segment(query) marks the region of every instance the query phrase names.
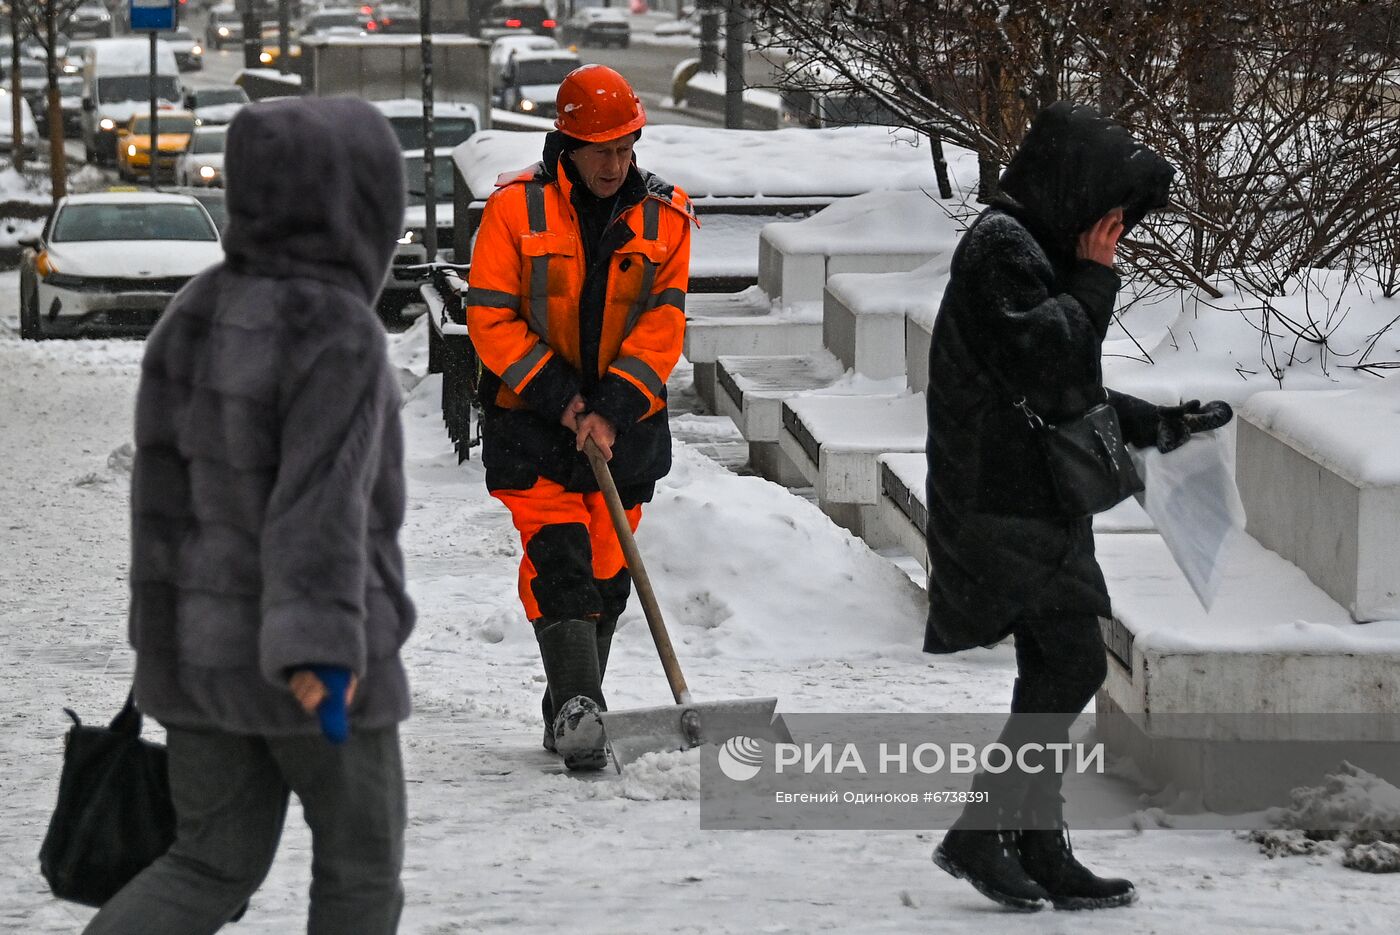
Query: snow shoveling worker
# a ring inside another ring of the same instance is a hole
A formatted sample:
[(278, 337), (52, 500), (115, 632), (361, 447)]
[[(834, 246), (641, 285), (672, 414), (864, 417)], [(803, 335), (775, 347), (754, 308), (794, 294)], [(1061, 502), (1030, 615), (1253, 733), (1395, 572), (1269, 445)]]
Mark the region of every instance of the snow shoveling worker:
[[(1039, 113), (1000, 179), (998, 193), (959, 242), (931, 341), (927, 406), (929, 612), (924, 651), (940, 653), (993, 644), (1014, 635), (1017, 670), (1009, 720), (998, 740), (1015, 753), (1028, 744), (1066, 743), (1070, 726), (1107, 677), (1100, 619), (1111, 615), (1106, 585), (1095, 557), (1092, 520), (1056, 480), (1043, 425), (1070, 426), (1102, 403), (1117, 417), (1122, 437), (1101, 443), (1122, 453), (1122, 443), (1171, 451), (1197, 432), (1218, 428), (1232, 417), (1225, 402), (1162, 407), (1103, 388), (1100, 357), (1120, 283), (1114, 268), (1119, 237), (1167, 202), (1173, 167), (1092, 108), (1060, 102)], [(1130, 904), (1136, 896), (1130, 881), (1097, 877), (1074, 858), (1063, 822), (1062, 778), (1049, 755), (1039, 775), (1032, 755), (1025, 768), (975, 775), (972, 790), (986, 801), (969, 803), (934, 853), (936, 864), (998, 902), (1022, 910), (1098, 908)]]
[(169, 782), (178, 826), (174, 845), (101, 908), (87, 935), (215, 932), (238, 913), (266, 876), (276, 853), (291, 792), (298, 796), (312, 839), (309, 933), (383, 935), (396, 931), (403, 904), (401, 873), (407, 807), (397, 725), (409, 715), (409, 689), (399, 650), (416, 622), (397, 540), (405, 509), (400, 393), (375, 307), (404, 219), (403, 159), (390, 125), (374, 108), (358, 100), (309, 98), (256, 104), (241, 111), (228, 130), (226, 260), (199, 275), (175, 297), (147, 341), (137, 396), (133, 476), (130, 638), (136, 654), (134, 695), (140, 709), (166, 726)]
[(693, 213), (686, 193), (636, 165), (633, 150), (646, 120), (643, 106), (624, 77), (606, 66), (586, 65), (568, 74), (558, 90), (556, 130), (546, 135), (542, 162), (502, 177), (485, 207), (471, 261), (466, 307), (469, 334), (482, 363), (483, 459), (488, 490), (508, 507), (523, 544), (518, 594), (536, 634), (548, 686), (542, 701), (545, 749), (558, 753), (569, 770), (599, 769), (607, 764), (599, 711), (607, 709), (601, 687), (616, 623), (630, 596), (631, 582), (609, 514), (582, 447), (590, 438), (607, 459), (632, 528), (672, 463), (665, 382), (681, 354)]

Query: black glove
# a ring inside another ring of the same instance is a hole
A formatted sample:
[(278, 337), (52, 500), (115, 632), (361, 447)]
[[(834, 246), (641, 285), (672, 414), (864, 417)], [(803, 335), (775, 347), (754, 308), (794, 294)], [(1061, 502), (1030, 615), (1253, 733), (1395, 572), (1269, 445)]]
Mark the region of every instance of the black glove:
[(1193, 434), (1219, 428), (1229, 423), (1234, 414), (1228, 403), (1218, 400), (1202, 405), (1199, 400), (1192, 400), (1177, 406), (1159, 407), (1156, 445), (1159, 451), (1166, 453), (1181, 447)]

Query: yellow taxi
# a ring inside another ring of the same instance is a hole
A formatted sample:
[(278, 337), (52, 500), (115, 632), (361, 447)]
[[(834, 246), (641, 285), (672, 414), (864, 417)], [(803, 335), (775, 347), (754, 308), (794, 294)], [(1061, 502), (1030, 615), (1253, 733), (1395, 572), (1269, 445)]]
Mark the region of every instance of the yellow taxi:
[[(277, 28), (273, 27), (262, 30), (262, 49), (259, 56), (260, 63), (266, 67), (276, 66), (280, 57), (280, 51), (279, 36)], [(290, 59), (299, 59), (301, 55), (301, 49), (297, 34), (293, 31), (288, 34), (289, 39), (288, 54)]]
[[(122, 179), (129, 180), (148, 175), (151, 167), (151, 132), (149, 112), (138, 112), (120, 129), (116, 145), (118, 170)], [(187, 150), (195, 125), (195, 116), (187, 111), (163, 110), (158, 113), (158, 173), (173, 177), (177, 160)]]

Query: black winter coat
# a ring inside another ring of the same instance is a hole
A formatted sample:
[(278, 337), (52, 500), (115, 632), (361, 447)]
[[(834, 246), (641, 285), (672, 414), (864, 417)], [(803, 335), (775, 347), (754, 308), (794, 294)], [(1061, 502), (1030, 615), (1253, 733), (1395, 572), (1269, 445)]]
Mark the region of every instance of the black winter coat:
[[(1173, 169), (1091, 108), (1060, 103), (1041, 112), (1002, 177), (998, 199), (973, 224), (954, 253), (949, 282), (936, 321), (930, 351), (928, 396), (929, 615), (924, 650), (944, 653), (997, 642), (1025, 612), (1109, 615), (1106, 586), (1094, 556), (1091, 520), (1065, 518), (1058, 510), (1037, 438), (1011, 400), (1023, 394), (1031, 407), (1051, 422), (1076, 415), (1105, 398), (1099, 358), (1120, 282), (1113, 269), (1076, 258), (1077, 237), (1113, 207), (1124, 207), (1126, 226), (1135, 225), (1149, 210), (1164, 205)], [(1157, 409), (1151, 403), (1109, 392), (1129, 443), (1145, 447), (1156, 438)]]

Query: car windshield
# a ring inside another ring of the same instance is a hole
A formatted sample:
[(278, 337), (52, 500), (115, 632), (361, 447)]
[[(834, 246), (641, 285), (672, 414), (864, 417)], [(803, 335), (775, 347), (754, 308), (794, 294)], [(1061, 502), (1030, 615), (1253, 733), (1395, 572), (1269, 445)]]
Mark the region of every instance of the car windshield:
[[(188, 115), (159, 115), (158, 120), (158, 129), (161, 134), (189, 134), (194, 132), (193, 118)], [(133, 122), (131, 132), (138, 135), (145, 135), (150, 133), (150, 116), (138, 116)]]
[(517, 83), (522, 86), (531, 85), (556, 85), (562, 82), (565, 76), (578, 67), (578, 62), (571, 60), (517, 60)]
[(72, 75), (74, 76), (60, 76), (58, 79), (58, 87), (62, 96), (79, 96), (82, 90), (83, 80), (80, 76)]
[[(455, 146), (469, 138), (476, 130), (475, 121), (470, 118), (460, 117), (445, 118), (435, 116), (434, 123), (435, 148)], [(399, 140), (402, 150), (425, 149), (421, 116), (395, 118), (391, 119), (391, 124)]]
[[(149, 75), (123, 75), (98, 78), (98, 101), (105, 103), (148, 100), (150, 96), (151, 84)], [(179, 100), (179, 78), (168, 75), (157, 75), (156, 80), (156, 90), (159, 98), (169, 101)]]
[(234, 89), (224, 90), (200, 90), (194, 96), (194, 106), (201, 107), (247, 103), (249, 99), (243, 89)]
[[(416, 156), (405, 159), (405, 173), (407, 188), (407, 202), (411, 207), (425, 204), (426, 190), (424, 179), (424, 160)], [(453, 165), (451, 156), (439, 156), (434, 159), (434, 187), (438, 203), (449, 202), (453, 199)]]
[(217, 241), (217, 235), (204, 211), (198, 205), (173, 203), (91, 203), (66, 206), (56, 217), (52, 238), (53, 242), (83, 242), (129, 240), (189, 241), (212, 242)]
[(196, 132), (192, 139), (189, 151), (193, 153), (220, 153), (225, 152), (226, 130), (221, 129), (217, 131), (207, 131), (203, 130)]

